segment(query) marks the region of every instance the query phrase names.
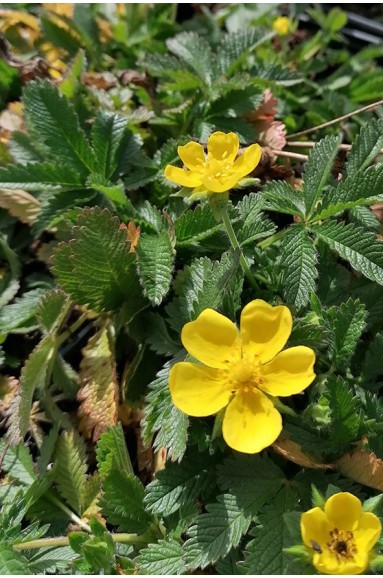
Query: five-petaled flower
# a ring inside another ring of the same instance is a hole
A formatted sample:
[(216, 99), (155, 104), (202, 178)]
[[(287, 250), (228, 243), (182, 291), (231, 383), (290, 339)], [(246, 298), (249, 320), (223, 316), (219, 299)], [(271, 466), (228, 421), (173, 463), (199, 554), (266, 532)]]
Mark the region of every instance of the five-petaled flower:
[(213, 193), (223, 193), (237, 185), (243, 178), (251, 173), (259, 163), (262, 153), (261, 147), (257, 144), (251, 145), (237, 158), (239, 147), (239, 138), (234, 132), (226, 134), (218, 131), (213, 133), (209, 138), (207, 144), (207, 155), (202, 145), (193, 141), (178, 147), (178, 153), (186, 169), (168, 165), (165, 169), (165, 177), (183, 187), (194, 189), (193, 196), (201, 196)]
[(283, 16), (276, 18), (273, 22), (272, 27), (275, 32), (280, 36), (284, 36), (288, 34), (290, 29), (290, 20), (288, 17)]
[(182, 411), (191, 416), (201, 417), (215, 414), (227, 406), (223, 419), (222, 432), (226, 443), (235, 450), (246, 453), (256, 453), (269, 446), (276, 440), (282, 430), (282, 419), (269, 396), (288, 396), (301, 392), (311, 384), (315, 377), (313, 369), (315, 354), (313, 350), (304, 346), (298, 346), (282, 351), (292, 331), (292, 315), (286, 306), (272, 306), (262, 300), (257, 299), (246, 305), (241, 314), (240, 329), (226, 317), (211, 309), (205, 309), (197, 318), (183, 327), (181, 340), (188, 353), (201, 363), (181, 362), (172, 366), (169, 377), (169, 386), (174, 404)]
[(363, 512), (360, 500), (349, 492), (342, 492), (329, 497), (324, 506), (324, 510), (316, 507), (302, 514), (301, 519), (301, 530), (303, 542), (313, 553), (312, 563), (319, 572), (327, 574), (361, 574), (367, 569), (372, 551), (381, 533), (382, 527), (379, 518), (371, 512)]

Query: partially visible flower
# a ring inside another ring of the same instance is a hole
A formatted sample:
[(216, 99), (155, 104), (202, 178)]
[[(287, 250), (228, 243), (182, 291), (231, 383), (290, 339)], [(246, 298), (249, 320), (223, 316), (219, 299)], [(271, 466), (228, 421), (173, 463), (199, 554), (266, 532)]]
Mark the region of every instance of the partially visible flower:
[(273, 30), (280, 36), (284, 36), (288, 34), (290, 29), (290, 20), (287, 16), (282, 16), (277, 18), (273, 21), (272, 26)]
[(277, 100), (269, 89), (265, 89), (263, 96), (263, 99), (260, 105), (253, 111), (246, 116), (246, 118), (254, 127), (257, 132), (257, 138), (260, 144), (275, 150), (282, 150), (286, 144), (286, 126), (280, 121), (275, 119), (277, 112), (276, 106), (278, 101)]
[(206, 155), (202, 145), (193, 141), (178, 147), (178, 153), (186, 168), (180, 168), (168, 164), (165, 169), (165, 177), (183, 187), (194, 189), (193, 194), (200, 194), (223, 193), (235, 187), (243, 178), (251, 173), (259, 163), (262, 154), (261, 147), (257, 144), (251, 145), (237, 158), (239, 147), (239, 139), (235, 133), (225, 133), (218, 131), (212, 134), (208, 139)]
[(360, 500), (349, 492), (342, 492), (329, 497), (324, 506), (324, 510), (316, 507), (302, 514), (301, 519), (301, 533), (304, 544), (311, 549), (313, 554), (312, 563), (319, 572), (326, 574), (363, 574), (368, 567), (373, 548), (378, 540), (382, 530), (381, 522), (377, 516), (370, 512), (363, 512)]
[(199, 417), (215, 414), (227, 406), (223, 419), (222, 433), (226, 443), (235, 450), (246, 453), (256, 453), (269, 446), (277, 439), (282, 429), (282, 418), (272, 402), (272, 396), (289, 396), (301, 392), (311, 384), (315, 377), (313, 369), (315, 354), (313, 350), (304, 346), (298, 346), (282, 351), (292, 331), (292, 317), (289, 309), (283, 305), (274, 307), (259, 299), (248, 303), (242, 311), (239, 330), (231, 320), (211, 309), (206, 309), (193, 321), (184, 326), (181, 335), (182, 342), (187, 352), (202, 364), (186, 362), (177, 363), (170, 369), (169, 386), (173, 401), (177, 408), (189, 415)]

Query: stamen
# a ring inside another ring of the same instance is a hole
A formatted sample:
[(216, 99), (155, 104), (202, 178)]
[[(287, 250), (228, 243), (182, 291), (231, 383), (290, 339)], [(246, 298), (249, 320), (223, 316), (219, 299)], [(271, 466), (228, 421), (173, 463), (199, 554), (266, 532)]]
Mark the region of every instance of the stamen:
[(354, 559), (354, 557), (357, 553), (357, 547), (353, 541), (354, 537), (352, 531), (339, 530), (335, 528), (329, 532), (331, 540), (327, 544), (327, 549), (335, 556), (337, 561), (340, 562)]

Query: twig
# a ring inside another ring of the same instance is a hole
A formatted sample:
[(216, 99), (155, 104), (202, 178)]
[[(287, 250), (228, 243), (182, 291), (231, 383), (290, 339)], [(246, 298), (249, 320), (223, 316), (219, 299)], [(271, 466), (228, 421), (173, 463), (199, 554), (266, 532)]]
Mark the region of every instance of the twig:
[(282, 157), (290, 158), (300, 160), (307, 161), (308, 157), (307, 155), (286, 151), (277, 150), (271, 149), (271, 152), (276, 155)]
[(287, 140), (288, 140), (294, 137), (305, 135), (320, 129), (325, 128), (332, 125), (342, 121), (353, 116), (374, 108), (380, 105), (383, 105), (383, 100), (381, 100), (351, 112), (327, 122), (293, 134), (287, 136)]

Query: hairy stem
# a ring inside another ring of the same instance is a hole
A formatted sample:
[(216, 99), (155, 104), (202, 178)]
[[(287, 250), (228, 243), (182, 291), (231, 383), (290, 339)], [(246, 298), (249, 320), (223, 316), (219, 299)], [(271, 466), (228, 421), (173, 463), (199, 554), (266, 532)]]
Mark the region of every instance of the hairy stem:
[(383, 105), (383, 99), (374, 103), (368, 105), (346, 114), (316, 126), (310, 128), (287, 136), (287, 140), (288, 140), (294, 137), (301, 136), (305, 135), (320, 129), (325, 128), (332, 125), (347, 119), (353, 116), (374, 108), (380, 105)]
[(63, 504), (54, 496), (48, 493), (47, 497), (50, 501), (59, 507), (63, 512), (67, 514), (71, 521), (75, 523), (88, 532), (91, 533), (91, 529), (89, 525), (84, 522), (73, 512)]
[[(65, 536), (59, 537), (38, 539), (23, 543), (18, 543), (13, 545), (13, 549), (17, 551), (44, 548), (61, 547), (69, 545), (69, 537)], [(130, 534), (124, 533), (117, 533), (115, 534), (110, 534), (114, 542), (135, 545), (148, 543), (145, 535)]]
[(275, 150), (273, 148), (271, 152), (278, 156), (300, 160), (307, 161), (308, 157), (307, 155), (281, 150)]
[(257, 246), (262, 249), (264, 249), (271, 245), (275, 242), (281, 239), (286, 233), (290, 229), (286, 228), (263, 240), (258, 243)]
[(88, 316), (86, 313), (83, 313), (69, 328), (60, 335), (58, 336), (56, 342), (58, 348), (66, 339), (67, 339), (80, 328), (82, 324), (87, 320)]
[(222, 220), (224, 224), (233, 249), (239, 251), (240, 259), (240, 263), (243, 270), (248, 280), (251, 285), (255, 290), (259, 290), (259, 287), (251, 272), (248, 264), (243, 254), (239, 243), (232, 225), (230, 218), (228, 214), (227, 209), (222, 211)]

